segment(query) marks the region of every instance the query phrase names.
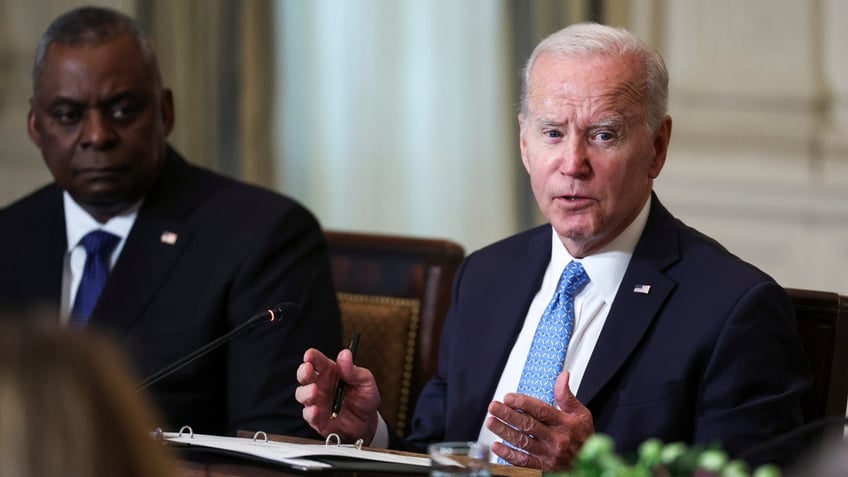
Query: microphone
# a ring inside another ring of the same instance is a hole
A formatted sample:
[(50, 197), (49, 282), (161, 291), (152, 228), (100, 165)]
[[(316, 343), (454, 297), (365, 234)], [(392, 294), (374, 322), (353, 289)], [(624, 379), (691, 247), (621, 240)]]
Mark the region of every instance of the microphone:
[(281, 302), (274, 307), (251, 317), (243, 323), (227, 333), (219, 337), (180, 359), (168, 365), (146, 378), (137, 385), (136, 390), (138, 392), (143, 390), (186, 365), (193, 362), (213, 350), (224, 344), (243, 331), (258, 324), (261, 321), (266, 320), (271, 323), (280, 321), (284, 318), (292, 318), (296, 316), (299, 311), (299, 307), (296, 303), (290, 302)]

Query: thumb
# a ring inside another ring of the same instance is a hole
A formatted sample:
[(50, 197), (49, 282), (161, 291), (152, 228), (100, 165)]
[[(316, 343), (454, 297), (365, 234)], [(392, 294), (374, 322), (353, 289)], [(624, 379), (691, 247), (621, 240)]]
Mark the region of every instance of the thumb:
[(337, 356), (337, 360), (336, 361), (339, 378), (351, 385), (361, 385), (365, 381), (367, 381), (367, 373), (364, 373), (362, 368), (355, 365), (352, 353), (349, 349), (343, 349)]
[(555, 383), (554, 390), (554, 397), (556, 405), (563, 411), (570, 412), (577, 410), (582, 406), (571, 391), (569, 386), (570, 372), (564, 370), (558, 377)]

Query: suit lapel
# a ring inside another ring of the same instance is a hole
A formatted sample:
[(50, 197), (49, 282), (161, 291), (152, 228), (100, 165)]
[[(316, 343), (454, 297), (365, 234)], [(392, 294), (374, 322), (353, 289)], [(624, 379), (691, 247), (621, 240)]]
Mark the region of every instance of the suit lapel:
[(159, 181), (146, 198), (119, 258), (109, 278), (91, 319), (97, 326), (109, 329), (118, 336), (123, 335), (141, 315), (166, 281), (167, 277), (191, 240), (192, 230), (182, 219), (195, 207), (196, 200), (191, 194), (192, 188), (187, 185), (190, 174), (189, 166), (170, 149)]
[(679, 258), (679, 244), (673, 218), (654, 196), (648, 221), (632, 257), (587, 367), (578, 391), (578, 399), (588, 407), (591, 401), (624, 365), (659, 312), (663, 304), (677, 284), (662, 272)]
[(39, 215), (38, 224), (42, 228), (40, 233), (29, 234), (32, 250), (43, 250), (45, 253), (31, 254), (26, 257), (28, 271), (22, 275), (35, 281), (26, 289), (38, 289), (37, 296), (49, 297), (51, 304), (55, 304), (57, 313), (61, 302), (64, 259), (67, 248), (67, 239), (62, 190), (54, 184), (49, 187), (43, 203), (37, 211)]
[(91, 321), (102, 327), (108, 328), (118, 335), (124, 334), (143, 312), (163, 284), (179, 257), (185, 249), (191, 238), (190, 230), (176, 221), (144, 217), (140, 214), (129, 236), (119, 259), (108, 280)]
[(477, 435), (486, 413), (481, 414), (478, 409), (486, 409), (495, 390), (512, 348), (522, 327), (528, 308), (540, 285), (546, 267), (550, 259), (551, 227), (547, 225), (536, 229), (515, 253), (501, 260), (490, 274), (491, 280), (488, 284), (481, 301), (486, 305), (471, 315), (463, 330), (458, 331), (457, 336), (473, 336), (475, 343), (459, 343), (457, 358), (463, 362), (462, 369), (477, 370), (464, 376), (462, 395), (472, 399), (463, 403), (463, 415), (476, 418), (457, 420), (457, 426), (465, 427), (456, 435)]

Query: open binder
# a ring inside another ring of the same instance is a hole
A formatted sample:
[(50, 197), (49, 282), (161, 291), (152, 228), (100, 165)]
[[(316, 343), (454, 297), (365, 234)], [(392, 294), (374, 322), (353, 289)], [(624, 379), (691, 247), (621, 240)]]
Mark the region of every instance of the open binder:
[(259, 431), (252, 438), (194, 434), (187, 425), (177, 433), (169, 432), (159, 433), (158, 438), (163, 439), (167, 444), (187, 449), (196, 448), (212, 451), (223, 454), (265, 463), (278, 464), (288, 468), (303, 471), (328, 471), (337, 470), (346, 471), (379, 472), (406, 474), (427, 474), (430, 470), (429, 458), (394, 454), (363, 449), (360, 441), (353, 445), (341, 444), (337, 435), (331, 434), (323, 444), (307, 444), (283, 442), (269, 440), (266, 433)]

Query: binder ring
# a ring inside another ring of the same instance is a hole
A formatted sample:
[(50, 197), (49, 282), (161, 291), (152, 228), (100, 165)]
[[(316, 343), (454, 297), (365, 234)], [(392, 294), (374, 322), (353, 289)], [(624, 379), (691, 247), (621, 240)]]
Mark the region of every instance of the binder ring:
[(339, 435), (335, 433), (331, 433), (326, 437), (325, 442), (325, 446), (329, 446), (332, 439), (335, 439), (335, 444), (338, 448), (341, 444), (341, 440)]
[(264, 438), (264, 443), (267, 444), (268, 442), (268, 437), (266, 432), (262, 431), (258, 431), (254, 434), (253, 438), (253, 442), (256, 443), (257, 439), (260, 435)]
[[(335, 433), (331, 433), (326, 437), (325, 442), (325, 446), (331, 446), (331, 440), (335, 440), (335, 447), (342, 447), (341, 440), (339, 435)], [(354, 444), (350, 447), (354, 447), (358, 450), (361, 450), (365, 440), (361, 438), (356, 440)]]
[(193, 431), (191, 427), (187, 425), (185, 425), (181, 427), (181, 428), (178, 435), (180, 437), (182, 437), (183, 432), (187, 430), (190, 439), (193, 439), (194, 435), (193, 436)]

